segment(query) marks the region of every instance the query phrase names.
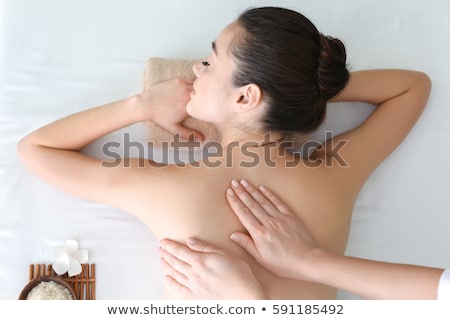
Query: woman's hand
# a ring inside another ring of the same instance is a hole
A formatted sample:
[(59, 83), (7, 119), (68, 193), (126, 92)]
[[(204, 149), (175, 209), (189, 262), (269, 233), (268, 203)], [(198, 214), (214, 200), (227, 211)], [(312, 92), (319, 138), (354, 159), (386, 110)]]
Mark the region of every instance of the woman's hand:
[(183, 126), (182, 122), (189, 117), (186, 111), (186, 106), (190, 99), (190, 95), (192, 91), (192, 80), (175, 79), (158, 83), (152, 86), (147, 90), (135, 96), (138, 107), (141, 113), (141, 118), (145, 120), (149, 120), (153, 121), (160, 126), (175, 135), (178, 134), (182, 137), (187, 139), (189, 136), (194, 134), (194, 139), (199, 141), (203, 139), (202, 133)]
[(194, 238), (190, 238), (187, 242), (187, 246), (174, 241), (165, 239), (160, 242), (160, 252), (166, 281), (171, 288), (179, 293), (183, 298), (192, 299), (264, 299), (266, 298), (260, 285), (253, 274), (249, 266), (245, 261), (234, 255), (228, 254), (223, 251)]
[(313, 254), (316, 247), (315, 243), (298, 216), (294, 213), (270, 190), (262, 186), (257, 189), (246, 180), (232, 180), (231, 187), (227, 191), (227, 199), (232, 209), (249, 233), (233, 233), (230, 238), (245, 249), (262, 265), (279, 276), (307, 280), (307, 274), (302, 274), (302, 268)]

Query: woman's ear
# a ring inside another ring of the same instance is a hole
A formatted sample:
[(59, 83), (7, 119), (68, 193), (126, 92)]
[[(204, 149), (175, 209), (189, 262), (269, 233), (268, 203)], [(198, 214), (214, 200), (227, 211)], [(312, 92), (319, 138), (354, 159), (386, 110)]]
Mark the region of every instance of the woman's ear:
[(235, 109), (236, 112), (246, 112), (253, 109), (257, 107), (261, 104), (262, 100), (262, 90), (255, 84), (249, 84), (242, 87), (238, 90), (238, 94), (235, 103), (236, 108)]

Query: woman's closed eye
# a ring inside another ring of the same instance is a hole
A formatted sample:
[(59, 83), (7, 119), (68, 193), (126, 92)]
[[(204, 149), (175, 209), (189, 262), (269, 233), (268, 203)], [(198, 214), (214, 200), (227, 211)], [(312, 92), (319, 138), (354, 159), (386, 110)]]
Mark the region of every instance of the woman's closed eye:
[(209, 62), (208, 62), (205, 60), (201, 62), (203, 66), (207, 67), (210, 66)]

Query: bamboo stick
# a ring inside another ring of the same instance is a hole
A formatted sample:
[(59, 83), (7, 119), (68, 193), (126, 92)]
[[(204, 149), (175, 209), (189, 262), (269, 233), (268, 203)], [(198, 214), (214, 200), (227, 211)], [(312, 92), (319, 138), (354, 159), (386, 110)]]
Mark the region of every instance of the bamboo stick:
[(95, 300), (96, 298), (95, 281), (96, 276), (95, 273), (95, 264), (92, 264), (91, 267), (91, 271), (90, 278), (94, 280), (93, 281), (91, 284), (91, 300)]
[(34, 279), (34, 264), (30, 264), (29, 269), (29, 280), (32, 281), (30, 280)]
[[(80, 286), (80, 298), (78, 299), (83, 300), (84, 298), (84, 293), (86, 286), (85, 287), (85, 282), (86, 281), (81, 281)], [(84, 264), (82, 264), (81, 267), (82, 267), (81, 278), (84, 280), (85, 278), (86, 269), (86, 265)]]
[(91, 276), (92, 276), (91, 271), (91, 267), (89, 264), (87, 267), (87, 273), (89, 281), (88, 280), (86, 289), (87, 293), (87, 300), (92, 300), (92, 293)]
[(79, 279), (76, 278), (79, 278), (79, 275), (76, 276), (71, 279), (75, 280), (73, 283), (74, 290), (76, 294), (76, 298), (79, 299), (79, 285), (78, 281), (75, 281)]

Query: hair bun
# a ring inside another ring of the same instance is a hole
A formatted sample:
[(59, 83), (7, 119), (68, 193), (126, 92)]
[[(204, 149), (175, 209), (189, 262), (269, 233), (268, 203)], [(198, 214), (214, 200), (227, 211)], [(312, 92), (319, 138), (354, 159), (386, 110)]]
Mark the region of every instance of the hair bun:
[(338, 94), (346, 85), (349, 79), (349, 72), (346, 65), (346, 52), (344, 44), (338, 39), (327, 36), (321, 35), (321, 50), (318, 61), (317, 76), (319, 90), (321, 98), (326, 101)]

